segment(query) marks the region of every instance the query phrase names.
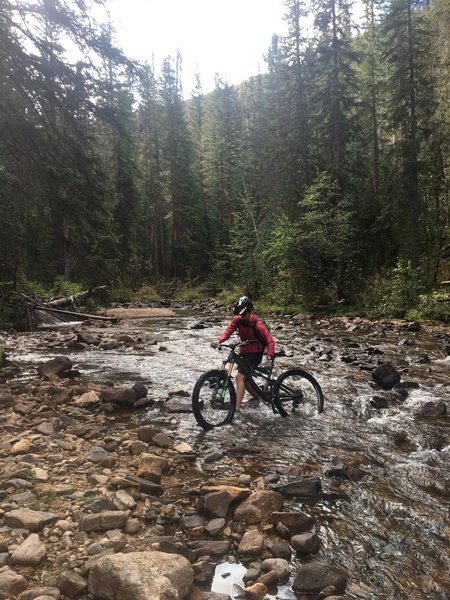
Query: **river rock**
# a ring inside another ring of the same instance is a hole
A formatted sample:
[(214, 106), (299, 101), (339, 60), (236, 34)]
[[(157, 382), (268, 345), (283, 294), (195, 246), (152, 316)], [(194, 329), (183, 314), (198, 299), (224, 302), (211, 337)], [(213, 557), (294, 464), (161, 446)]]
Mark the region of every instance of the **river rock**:
[(6, 394), (0, 393), (0, 410), (3, 409), (9, 408), (15, 405), (16, 403), (15, 397), (10, 394)]
[(242, 521), (248, 524), (254, 524), (266, 521), (273, 512), (279, 511), (283, 506), (283, 497), (278, 491), (262, 490), (252, 494), (239, 505), (237, 507), (234, 512), (234, 520), (238, 521)]
[(132, 406), (139, 398), (138, 393), (134, 389), (125, 387), (119, 388), (105, 388), (101, 390), (100, 395), (100, 400), (105, 403), (109, 403), (111, 404)]
[(168, 472), (169, 468), (169, 462), (167, 458), (147, 453), (143, 453), (139, 455), (139, 461), (137, 473), (137, 476), (148, 479), (156, 483), (159, 483), (163, 474)]
[(287, 528), (291, 536), (295, 534), (302, 533), (312, 528), (314, 524), (313, 519), (304, 513), (300, 512), (273, 512), (270, 517), (270, 522), (274, 523), (276, 527), (280, 524)]
[(372, 372), (372, 376), (375, 382), (379, 385), (384, 389), (390, 389), (400, 382), (401, 376), (391, 363), (383, 363), (375, 368)]
[(74, 404), (78, 406), (83, 407), (93, 406), (100, 403), (100, 399), (99, 395), (96, 391), (92, 390), (83, 394), (79, 397), (74, 400)]
[(243, 557), (256, 557), (261, 555), (264, 549), (264, 537), (260, 531), (254, 530), (250, 530), (245, 533), (242, 538), (239, 544), (238, 550), (238, 554)]
[(262, 600), (267, 596), (268, 590), (267, 586), (262, 582), (258, 582), (245, 588), (246, 597), (250, 600)]
[(70, 570), (66, 570), (58, 576), (57, 584), (58, 588), (63, 594), (69, 598), (74, 598), (82, 592), (87, 589), (87, 581), (82, 577), (78, 574)]
[(40, 586), (36, 586), (24, 592), (20, 596), (20, 600), (36, 600), (40, 599), (45, 598), (45, 600), (60, 600), (61, 594), (59, 589), (55, 587)]
[(26, 589), (27, 585), (26, 579), (21, 575), (11, 570), (8, 570), (0, 572), (0, 597), (3, 593), (5, 598), (9, 598), (13, 597), (21, 592)]
[(306, 563), (300, 567), (296, 574), (291, 588), (296, 592), (308, 594), (318, 594), (325, 588), (329, 586), (333, 586), (337, 594), (344, 593), (347, 583), (347, 574), (344, 569), (331, 565), (320, 563)]
[(320, 497), (322, 488), (320, 479), (316, 477), (306, 477), (298, 480), (289, 482), (286, 484), (274, 487), (273, 489), (279, 492), (284, 496), (295, 497), (304, 501), (317, 502)]
[(217, 541), (199, 540), (197, 541), (189, 542), (188, 547), (193, 550), (195, 555), (198, 556), (208, 555), (215, 556), (222, 556), (228, 553), (230, 549), (230, 543), (228, 540), (222, 541)]
[(143, 399), (147, 397), (148, 391), (147, 387), (141, 382), (136, 382), (132, 387), (132, 388), (136, 393), (138, 397), (138, 399)]
[(320, 548), (320, 544), (319, 539), (316, 533), (310, 532), (305, 533), (296, 535), (291, 537), (291, 544), (293, 548), (297, 551), (302, 554), (310, 554), (317, 553)]
[(53, 359), (44, 363), (39, 364), (37, 369), (39, 377), (55, 382), (59, 380), (59, 376), (65, 371), (72, 369), (72, 361), (66, 356), (58, 356)]
[(283, 584), (287, 582), (289, 578), (289, 563), (287, 560), (279, 558), (270, 558), (264, 560), (261, 564), (261, 570), (266, 573), (273, 571), (276, 571), (278, 584)]
[(216, 566), (214, 563), (207, 561), (200, 561), (192, 565), (193, 566), (195, 581), (198, 584), (203, 586), (210, 585), (214, 577), (215, 570)]
[(200, 497), (196, 507), (199, 512), (205, 512), (209, 515), (215, 517), (224, 517), (227, 515), (228, 509), (233, 498), (226, 490), (213, 492)]
[(125, 554), (117, 554), (101, 558), (93, 566), (89, 574), (89, 591), (97, 598), (107, 600), (164, 600), (175, 599), (183, 600), (189, 592), (194, 580), (194, 571), (188, 560), (180, 555), (162, 553), (154, 550), (154, 552), (132, 552)]
[(80, 531), (90, 532), (93, 531), (107, 531), (111, 529), (123, 529), (125, 526), (130, 513), (130, 510), (120, 511), (105, 511), (95, 514), (87, 514), (83, 515), (80, 521), (79, 526)]
[(36, 532), (42, 530), (45, 526), (50, 525), (57, 521), (59, 517), (55, 514), (42, 511), (37, 511), (26, 508), (20, 508), (9, 512), (4, 515), (5, 524), (11, 527), (18, 528), (22, 528), (32, 532)]
[(37, 566), (43, 559), (46, 555), (47, 549), (44, 543), (40, 539), (38, 534), (32, 533), (26, 538), (24, 542), (17, 547), (12, 554), (10, 560), (11, 564), (15, 564), (23, 566)]
[(442, 401), (437, 402), (429, 401), (424, 404), (416, 411), (415, 416), (420, 418), (429, 419), (434, 419), (439, 418), (445, 416), (447, 411), (446, 404)]

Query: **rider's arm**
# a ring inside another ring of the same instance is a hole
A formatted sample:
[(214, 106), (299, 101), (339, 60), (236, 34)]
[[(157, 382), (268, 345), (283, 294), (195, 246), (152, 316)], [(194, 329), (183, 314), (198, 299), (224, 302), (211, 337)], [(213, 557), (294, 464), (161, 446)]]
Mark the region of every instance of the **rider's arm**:
[(221, 335), (217, 337), (217, 340), (219, 344), (229, 339), (234, 332), (238, 327), (238, 323), (243, 319), (240, 315), (236, 315), (231, 321), (225, 330)]

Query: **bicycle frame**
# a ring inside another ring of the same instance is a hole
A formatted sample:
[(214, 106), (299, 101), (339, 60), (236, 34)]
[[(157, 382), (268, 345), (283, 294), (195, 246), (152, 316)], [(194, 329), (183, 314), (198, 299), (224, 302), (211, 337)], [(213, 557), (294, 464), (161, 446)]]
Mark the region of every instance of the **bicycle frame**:
[[(235, 351), (235, 347), (246, 344), (238, 343), (240, 344), (223, 344), (219, 345), (219, 349), (222, 347), (229, 347), (230, 351), (227, 358), (222, 361), (222, 370), (227, 371), (227, 382), (231, 377), (232, 371), (235, 364), (237, 364), (242, 370), (247, 380), (256, 392), (262, 399), (265, 403), (270, 404), (273, 409), (272, 388), (274, 381), (272, 378), (272, 373), (274, 365), (274, 361), (271, 361), (270, 366), (266, 367), (257, 366), (250, 369), (246, 361)], [(253, 372), (264, 379), (265, 383), (262, 388), (254, 379)], [(226, 390), (225, 389), (220, 392), (224, 395)], [(226, 369), (226, 364), (229, 364), (228, 369)]]

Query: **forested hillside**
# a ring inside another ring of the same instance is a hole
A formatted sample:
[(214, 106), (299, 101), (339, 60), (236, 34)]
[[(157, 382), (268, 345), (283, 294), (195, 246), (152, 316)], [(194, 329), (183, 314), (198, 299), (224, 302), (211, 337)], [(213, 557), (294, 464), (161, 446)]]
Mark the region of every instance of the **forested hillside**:
[[(114, 289), (175, 280), (196, 282), (218, 289), (231, 283), (275, 303), (302, 303), (306, 307), (331, 305), (380, 306), (388, 288), (404, 296), (397, 303), (405, 308), (413, 306), (420, 293), (430, 292), (450, 276), (450, 201), (449, 197), (450, 141), (450, 78), (449, 57), (450, 5), (447, 0), (364, 0), (365, 18), (356, 26), (346, 0), (285, 1), (288, 36), (268, 39), (267, 72), (233, 87), (218, 77), (214, 91), (203, 94), (200, 74), (192, 95), (180, 89), (181, 56), (167, 58), (161, 66), (134, 64), (115, 46), (112, 28), (92, 20), (92, 0), (2, 0), (0, 10), (0, 280), (19, 289), (31, 281), (50, 286), (58, 278), (88, 286), (107, 284)], [(306, 29), (314, 14), (314, 35)]]

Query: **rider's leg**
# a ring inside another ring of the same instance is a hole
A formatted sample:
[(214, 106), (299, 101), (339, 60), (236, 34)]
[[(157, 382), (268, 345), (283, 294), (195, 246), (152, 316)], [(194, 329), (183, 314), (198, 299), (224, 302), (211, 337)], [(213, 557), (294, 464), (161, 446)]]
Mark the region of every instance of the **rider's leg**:
[(240, 410), (246, 387), (246, 379), (243, 373), (238, 372), (235, 377), (236, 389), (236, 412), (240, 412)]
[(260, 396), (258, 395), (256, 391), (250, 383), (250, 382), (246, 380), (245, 383), (245, 388), (250, 394), (253, 400), (261, 400)]

